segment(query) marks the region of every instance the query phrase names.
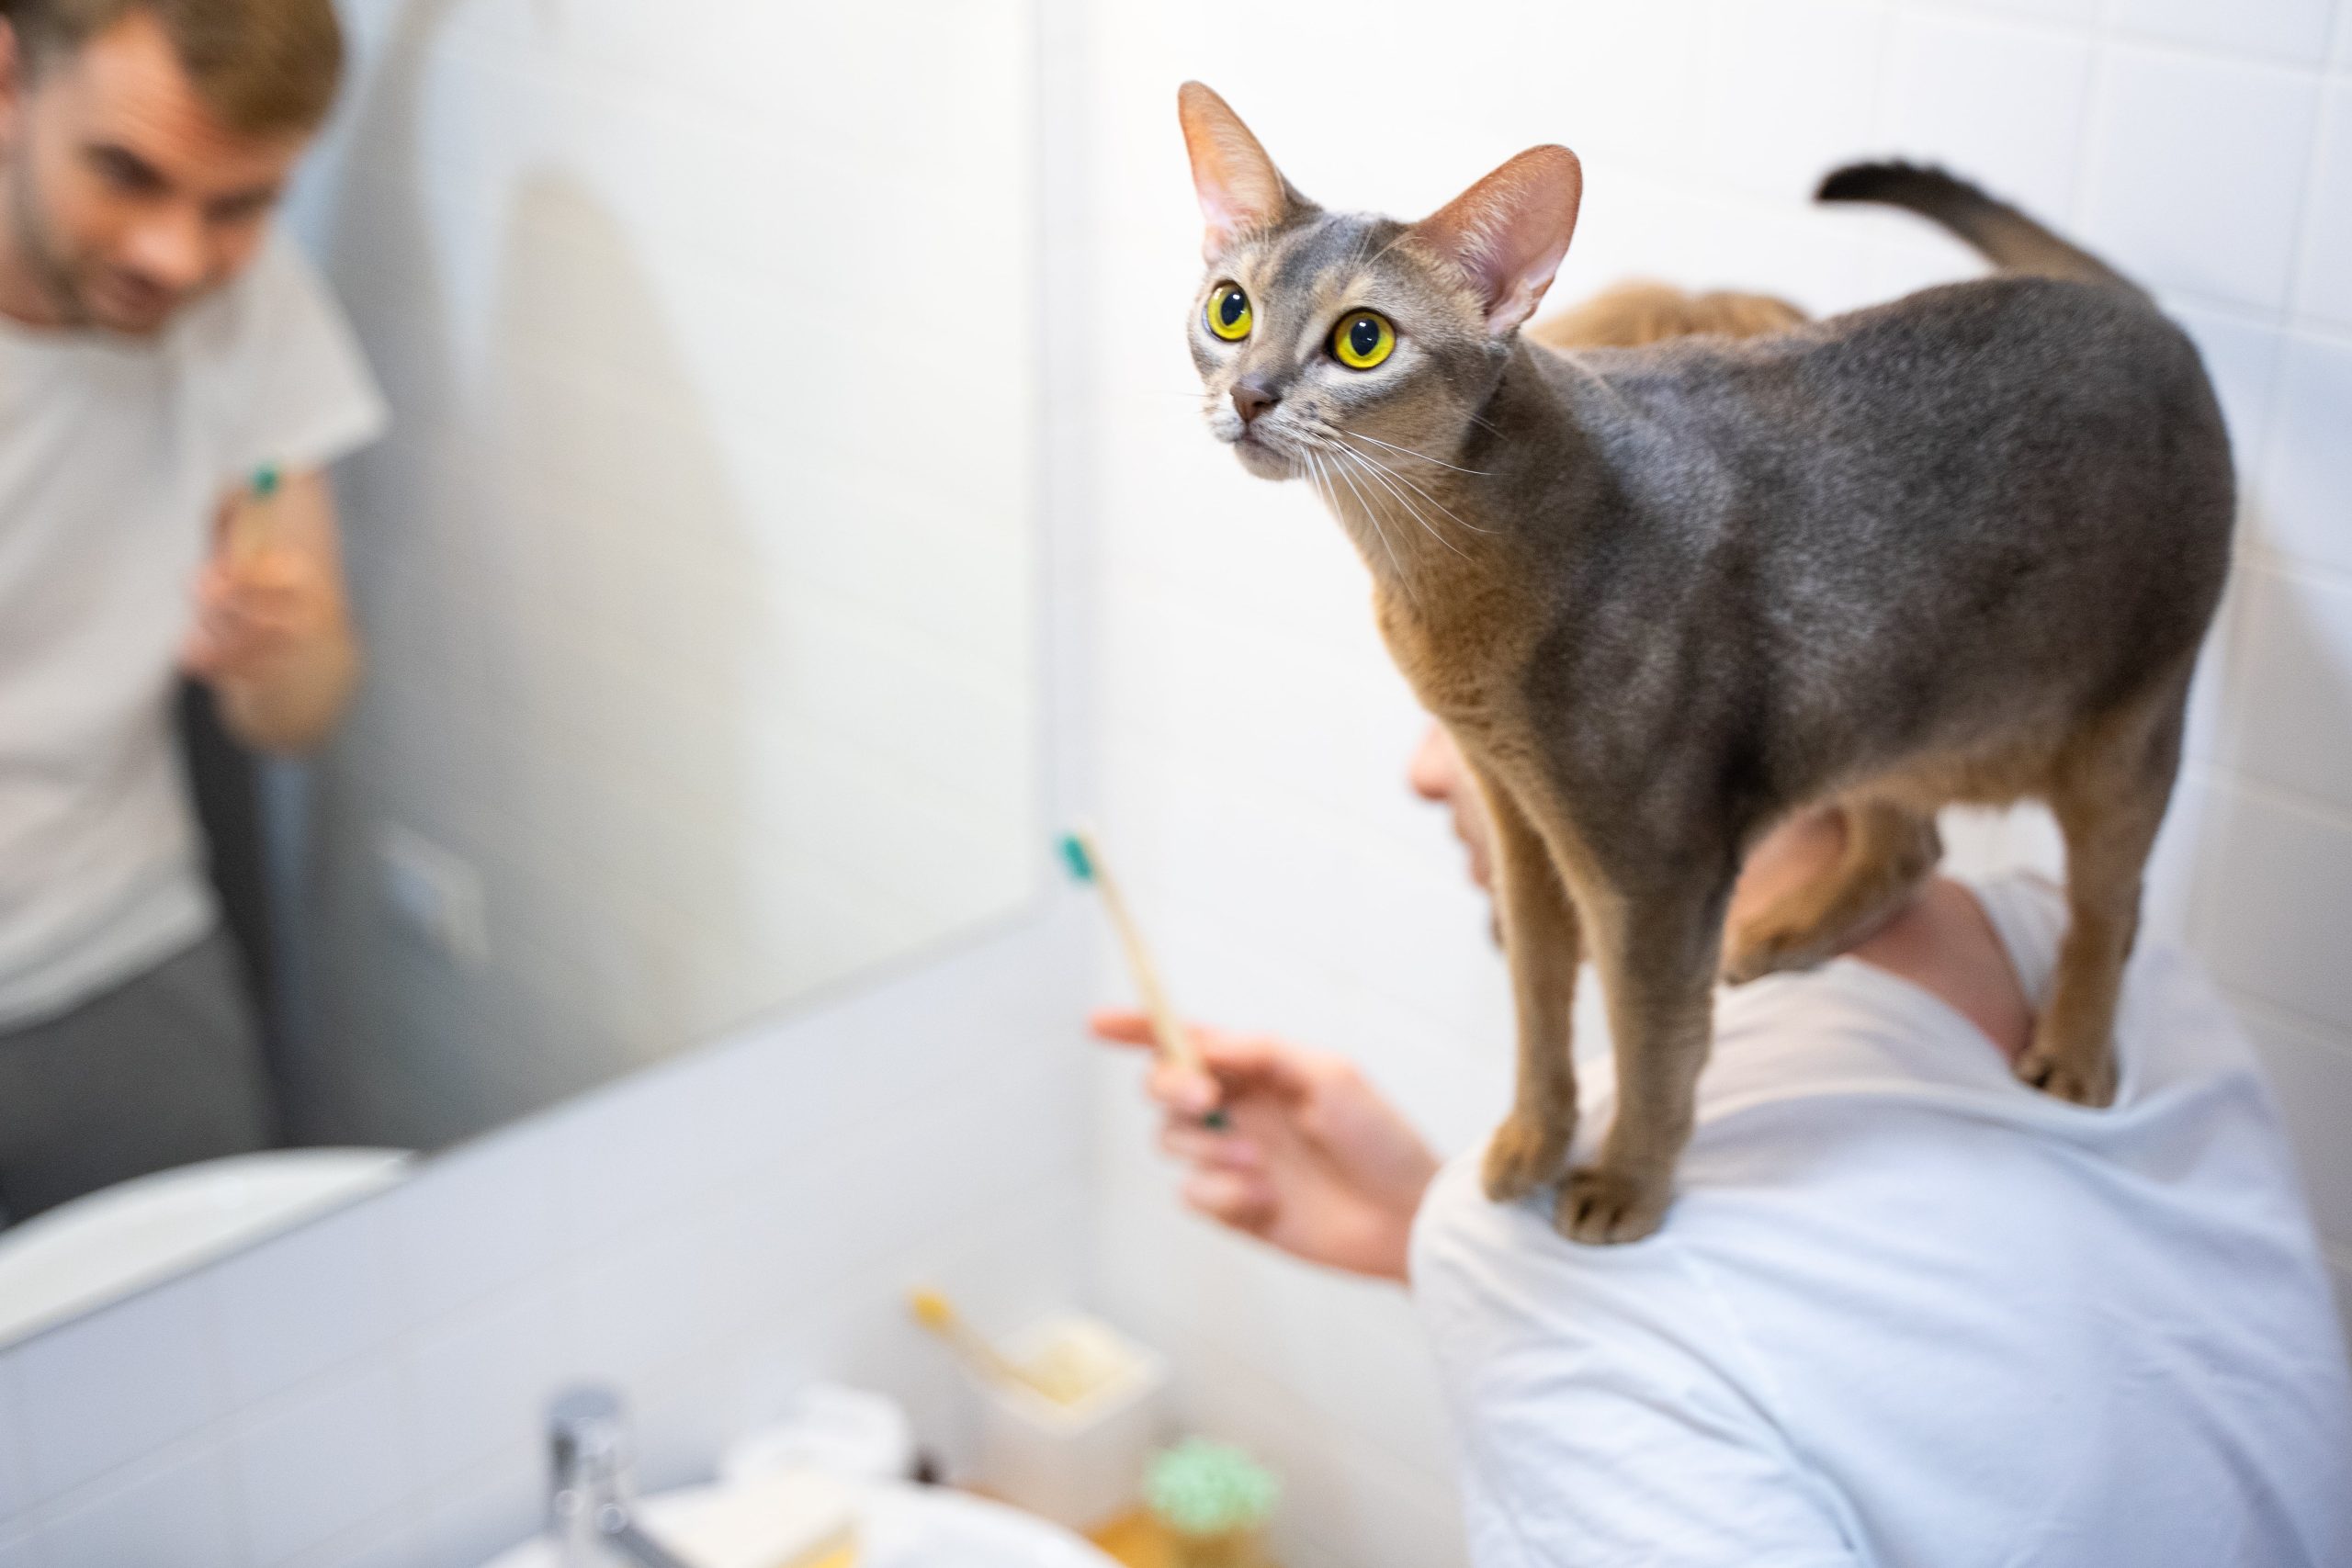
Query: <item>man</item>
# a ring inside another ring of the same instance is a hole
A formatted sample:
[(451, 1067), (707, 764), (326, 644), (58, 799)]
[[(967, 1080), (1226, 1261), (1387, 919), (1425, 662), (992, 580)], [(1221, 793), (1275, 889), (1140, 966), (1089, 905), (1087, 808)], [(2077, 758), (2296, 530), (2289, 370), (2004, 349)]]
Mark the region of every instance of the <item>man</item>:
[(0, 0), (0, 1224), (147, 1170), (266, 1145), (274, 1119), (247, 1000), (205, 880), (171, 732), (171, 698), (183, 670), (209, 684), (229, 730), (250, 746), (288, 753), (322, 740), (348, 703), (359, 662), (341, 582), (334, 513), (322, 468), (379, 433), (384, 410), (344, 321), (312, 272), (270, 221), (294, 164), (330, 109), (341, 71), (341, 39), (329, 0)]
[[(2064, 924), (2063, 899), (2033, 877), (1969, 886), (1936, 878), (1893, 919), (1820, 969), (1724, 992), (1675, 1205), (1658, 1235), (1625, 1247), (1580, 1247), (1554, 1232), (1548, 1196), (1496, 1207), (1478, 1190), (1478, 1150), (1443, 1164), (1346, 1061), (1264, 1038), (1200, 1032), (1207, 1077), (1163, 1066), (1151, 1077), (1192, 1207), (1306, 1260), (1411, 1284), (1460, 1436), (1471, 1558), (1481, 1568), (1590, 1563), (1753, 1568), (1866, 1564), (2297, 1568), (2352, 1562), (2352, 1392), (2316, 1247), (2263, 1079), (2224, 1007), (2177, 951), (2146, 942), (2128, 974), (2118, 1034), (2123, 1083), (2113, 1109), (2095, 1111), (2043, 1097), (2012, 1077)], [(1831, 814), (1792, 821), (1758, 844), (1736, 889), (1734, 917), (1837, 863), (1843, 827)], [(1433, 730), (1411, 770), (1416, 791), (1448, 806), (1484, 886), (1489, 832), (1448, 738)], [(1577, 1157), (1588, 1157), (1612, 1109), (1613, 1077), (1604, 1058), (1585, 1068)], [(1148, 1043), (1140, 1016), (1106, 1011), (1094, 1023), (1106, 1040)], [(1201, 1123), (1220, 1104), (1229, 1130)]]

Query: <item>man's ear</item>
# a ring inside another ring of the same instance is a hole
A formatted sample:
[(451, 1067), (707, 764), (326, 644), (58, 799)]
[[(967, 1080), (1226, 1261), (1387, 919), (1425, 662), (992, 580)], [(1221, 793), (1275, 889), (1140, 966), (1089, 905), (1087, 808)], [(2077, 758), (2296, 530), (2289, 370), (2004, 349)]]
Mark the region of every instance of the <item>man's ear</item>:
[(1501, 337), (1527, 320), (1550, 285), (1572, 237), (1581, 197), (1581, 169), (1576, 155), (1565, 147), (1547, 144), (1519, 153), (1408, 232), (1419, 245), (1457, 267), (1482, 299), (1490, 333)]
[(1285, 181), (1255, 137), (1218, 95), (1197, 81), (1184, 83), (1179, 93), (1180, 116), (1205, 228), (1204, 257), (1214, 261), (1240, 233), (1274, 225), (1312, 206)]

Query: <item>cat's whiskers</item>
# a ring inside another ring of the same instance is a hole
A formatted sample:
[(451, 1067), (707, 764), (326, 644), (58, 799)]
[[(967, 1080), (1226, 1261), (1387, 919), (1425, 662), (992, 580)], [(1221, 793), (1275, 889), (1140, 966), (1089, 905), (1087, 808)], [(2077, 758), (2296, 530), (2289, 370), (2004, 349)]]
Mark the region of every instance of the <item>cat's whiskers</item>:
[[(1376, 465), (1370, 462), (1365, 455), (1340, 445), (1325, 432), (1300, 430), (1301, 440), (1334, 458), (1334, 468), (1363, 502), (1377, 531), (1380, 527), (1377, 506), (1355, 484), (1353, 475), (1358, 472), (1385, 491), (1395, 504), (1443, 547), (1466, 559), (1470, 558), (1451, 541), (1413, 504), (1409, 497)], [(1396, 559), (1393, 547), (1389, 548), (1392, 561)], [(1385, 530), (1381, 530), (1385, 547)]]
[[(1410, 604), (1419, 611), (1419, 601), (1380, 521), (1377, 510), (1365, 496), (1344, 468), (1335, 464), (1331, 470), (1348, 486), (1391, 562), (1392, 575)], [(1319, 478), (1325, 473), (1321, 459), (1310, 447), (1301, 453)], [(1332, 511), (1345, 519), (1346, 512), (1326, 482), (1325, 498)], [(1341, 456), (1340, 449), (1326, 446), (1325, 450)]]
[(1351, 434), (1328, 425), (1313, 433), (1326, 449), (1347, 458), (1353, 467), (1382, 486), (1411, 517), (1442, 544), (1458, 555), (1464, 554), (1437, 528), (1399, 486), (1406, 486), (1458, 525), (1473, 533), (1491, 532), (1465, 523), (1423, 489), (1393, 468), (1369, 454), (1342, 446), (1336, 438)]
[(1414, 229), (1409, 226), (1396, 236), (1376, 254), (1373, 256), (1368, 265), (1376, 265), (1399, 245), (1413, 238)]
[(1444, 536), (1399, 487), (1392, 475), (1363, 454), (1340, 447), (1338, 453), (1367, 479), (1376, 483), (1391, 496), (1401, 509), (1442, 547), (1466, 560), (1468, 556)]
[[(1426, 489), (1396, 468), (1367, 453), (1354, 452), (1352, 456), (1378, 469), (1391, 479), (1408, 486), (1418, 495), (1462, 528), (1473, 533), (1487, 534), (1494, 532), (1468, 523), (1446, 506)], [(1358, 437), (1347, 431), (1336, 431), (1336, 434), (1352, 439), (1373, 439), (1368, 437)]]
[(1361, 432), (1351, 431), (1333, 426), (1334, 433), (1350, 439), (1367, 441), (1391, 451), (1460, 473), (1486, 478), (1489, 471), (1464, 468), (1435, 458), (1419, 451), (1371, 436)]

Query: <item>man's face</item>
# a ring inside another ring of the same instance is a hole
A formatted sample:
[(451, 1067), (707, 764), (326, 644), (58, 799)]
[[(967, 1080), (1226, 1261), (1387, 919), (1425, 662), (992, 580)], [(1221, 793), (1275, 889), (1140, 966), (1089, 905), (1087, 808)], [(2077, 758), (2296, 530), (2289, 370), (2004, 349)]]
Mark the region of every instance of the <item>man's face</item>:
[(31, 62), (0, 23), (0, 194), (7, 258), (36, 274), (57, 325), (94, 326), (135, 335), (154, 333), (184, 306), (231, 279), (251, 260), (307, 135), (243, 136), (223, 128), (188, 78), (162, 25), (146, 11), (135, 11), (74, 52)]

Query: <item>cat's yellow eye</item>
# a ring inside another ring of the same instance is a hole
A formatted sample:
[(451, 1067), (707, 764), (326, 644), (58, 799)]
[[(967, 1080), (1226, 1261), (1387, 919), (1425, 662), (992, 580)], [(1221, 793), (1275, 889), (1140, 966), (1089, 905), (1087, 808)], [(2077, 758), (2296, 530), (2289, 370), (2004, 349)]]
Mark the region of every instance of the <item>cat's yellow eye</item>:
[(1332, 352), (1342, 364), (1353, 369), (1367, 370), (1379, 365), (1390, 355), (1396, 342), (1393, 327), (1385, 318), (1374, 311), (1355, 311), (1341, 321), (1333, 334)]
[(1206, 324), (1215, 336), (1227, 341), (1238, 341), (1248, 336), (1252, 324), (1252, 313), (1248, 297), (1237, 285), (1224, 281), (1212, 289), (1205, 310)]

